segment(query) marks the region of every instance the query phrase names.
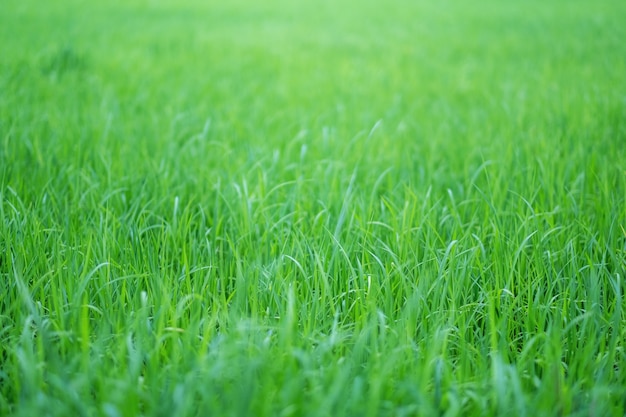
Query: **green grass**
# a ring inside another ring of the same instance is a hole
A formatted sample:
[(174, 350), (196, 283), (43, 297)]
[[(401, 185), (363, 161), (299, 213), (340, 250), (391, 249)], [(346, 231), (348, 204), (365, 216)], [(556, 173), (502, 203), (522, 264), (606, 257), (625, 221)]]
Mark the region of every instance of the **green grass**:
[(626, 3), (619, 1), (370, 1), (115, 1), (107, 2), (4, 0), (0, 14), (0, 415), (29, 416), (245, 416), (624, 416), (626, 404), (626, 305)]

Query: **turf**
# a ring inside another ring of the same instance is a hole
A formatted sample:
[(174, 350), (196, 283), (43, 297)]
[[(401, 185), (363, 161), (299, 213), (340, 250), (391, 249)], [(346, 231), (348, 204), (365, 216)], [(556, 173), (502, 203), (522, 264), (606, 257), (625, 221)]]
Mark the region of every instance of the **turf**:
[(619, 1), (351, 1), (70, 1), (3, 0), (0, 15), (0, 416), (107, 416), (623, 416), (626, 408), (626, 283), (626, 3)]

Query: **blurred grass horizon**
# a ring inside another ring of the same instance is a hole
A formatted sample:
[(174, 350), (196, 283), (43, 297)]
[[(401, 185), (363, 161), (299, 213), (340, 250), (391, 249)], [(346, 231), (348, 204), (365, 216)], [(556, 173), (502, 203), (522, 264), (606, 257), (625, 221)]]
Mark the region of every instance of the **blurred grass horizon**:
[[(233, 137), (240, 141), (257, 140), (268, 133), (257, 126), (288, 127), (279, 140), (289, 141), (305, 130), (319, 137), (323, 129), (337, 127), (345, 141), (383, 121), (387, 130), (416, 132), (420, 151), (446, 153), (447, 144), (438, 149), (434, 143), (450, 141), (450, 125), (463, 131), (455, 140), (467, 140), (501, 154), (498, 129), (517, 130), (518, 140), (528, 140), (541, 123), (550, 123), (566, 134), (577, 122), (620, 118), (625, 95), (618, 89), (626, 64), (619, 52), (623, 31), (610, 11), (615, 2), (599, 2), (587, 7), (584, 2), (482, 2), (468, 8), (459, 3), (395, 2), (377, 11), (374, 2), (342, 9), (341, 2), (281, 2), (246, 5), (196, 2), (132, 2), (123, 4), (74, 2), (73, 6), (34, 8), (34, 3), (17, 3), (15, 15), (3, 13), (2, 37), (12, 42), (3, 55), (4, 91), (12, 84), (27, 83), (39, 87), (15, 97), (4, 96), (3, 109), (22, 107), (57, 96), (57, 107), (39, 109), (44, 114), (78, 113), (71, 107), (88, 103), (99, 107), (94, 125), (102, 131), (117, 127), (132, 135), (134, 120), (147, 127), (137, 114), (152, 121), (144, 136), (160, 136), (181, 122), (200, 132), (207, 120), (233, 128)], [(63, 96), (71, 96), (78, 87), (83, 102), (64, 103)], [(508, 125), (488, 124), (488, 116), (496, 111)], [(10, 36), (22, 27), (29, 36)], [(590, 106), (575, 106), (581, 95)], [(596, 36), (600, 31), (614, 36)], [(47, 31), (36, 28), (48, 24)]]

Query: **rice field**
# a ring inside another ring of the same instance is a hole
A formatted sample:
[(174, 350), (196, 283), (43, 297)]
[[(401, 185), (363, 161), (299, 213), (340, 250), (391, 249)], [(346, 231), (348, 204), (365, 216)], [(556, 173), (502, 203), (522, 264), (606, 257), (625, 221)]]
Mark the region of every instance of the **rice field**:
[(441, 1), (269, 0), (264, 2), (196, 0), (60, 1), (4, 0), (0, 6), (0, 415), (25, 416), (625, 416), (626, 409), (626, 3), (617, 0)]

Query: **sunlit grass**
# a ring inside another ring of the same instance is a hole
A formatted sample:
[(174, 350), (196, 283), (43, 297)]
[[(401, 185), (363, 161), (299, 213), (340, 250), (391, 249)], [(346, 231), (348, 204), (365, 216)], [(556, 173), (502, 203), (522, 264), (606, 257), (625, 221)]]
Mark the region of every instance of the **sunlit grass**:
[(10, 0), (0, 10), (0, 392), (0, 415), (144, 415), (393, 416), (432, 415), (623, 416), (626, 403), (624, 280), (626, 265), (626, 40), (626, 8), (618, 1), (439, 3), (393, 1), (385, 6), (372, 2), (190, 2), (35, 3)]

